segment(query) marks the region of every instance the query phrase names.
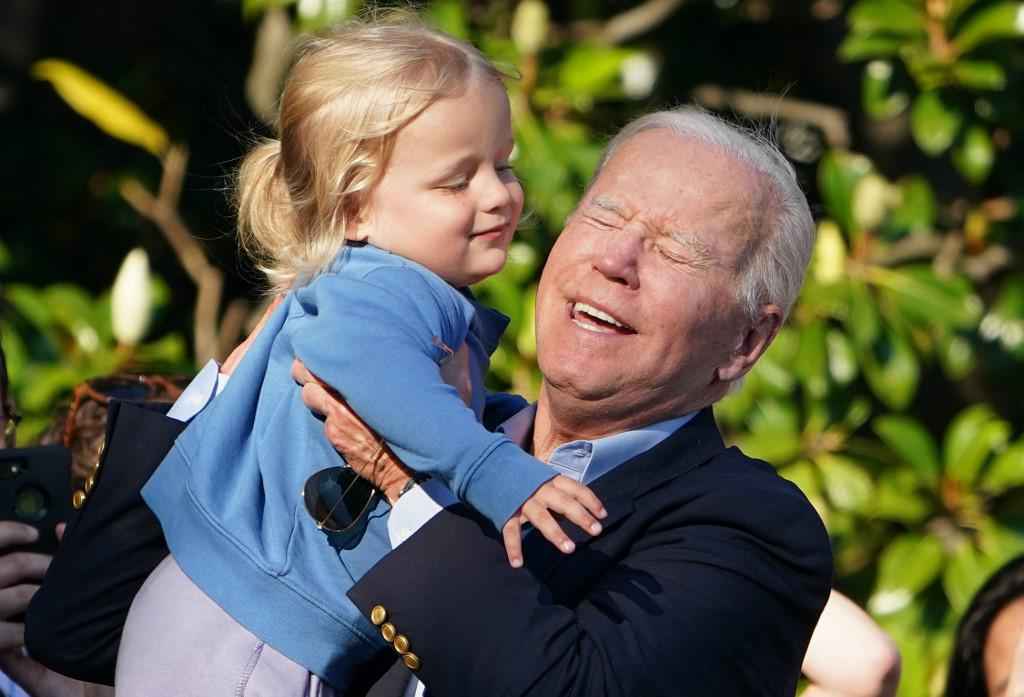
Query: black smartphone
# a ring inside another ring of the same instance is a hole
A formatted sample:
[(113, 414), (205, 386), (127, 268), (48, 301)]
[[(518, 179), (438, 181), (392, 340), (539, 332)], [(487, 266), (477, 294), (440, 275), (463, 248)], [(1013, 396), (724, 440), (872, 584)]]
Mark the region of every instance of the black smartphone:
[(10, 520), (32, 525), (39, 530), (39, 537), (35, 544), (20, 546), (20, 550), (54, 555), (58, 544), (55, 531), (56, 524), (67, 520), (72, 511), (71, 502), (70, 479), (71, 455), (68, 449), (60, 445), (48, 445), (35, 447), (0, 449), (0, 520)]

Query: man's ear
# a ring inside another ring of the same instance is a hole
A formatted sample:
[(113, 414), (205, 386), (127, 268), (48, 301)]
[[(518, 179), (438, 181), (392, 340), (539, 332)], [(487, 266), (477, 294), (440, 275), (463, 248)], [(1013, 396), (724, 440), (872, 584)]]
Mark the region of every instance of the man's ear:
[(777, 334), (782, 325), (783, 315), (782, 309), (772, 303), (761, 306), (754, 322), (747, 324), (745, 332), (740, 338), (736, 348), (727, 361), (717, 369), (717, 379), (723, 382), (732, 382), (743, 377), (760, 358)]

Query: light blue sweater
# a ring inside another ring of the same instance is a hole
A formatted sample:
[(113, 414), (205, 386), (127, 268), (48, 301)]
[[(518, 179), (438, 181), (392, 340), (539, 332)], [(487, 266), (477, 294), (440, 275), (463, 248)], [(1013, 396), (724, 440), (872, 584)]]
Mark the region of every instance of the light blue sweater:
[[(487, 516), (498, 528), (553, 473), (546, 465), (529, 456), (505, 436), (487, 431), (479, 422), (484, 406), (483, 374), (507, 320), (494, 311), (481, 308), (423, 266), (370, 246), (344, 248), (327, 272), (287, 296), (252, 345), (222, 394), (193, 420), (142, 491), (146, 501), (159, 518), (173, 556), (185, 573), (232, 617), (270, 645), (341, 690), (348, 684), (352, 668), (385, 646), (378, 633), (346, 598), (346, 590), (391, 549), (386, 527), (389, 506), (379, 498), (362, 538), (351, 549), (340, 549), (307, 515), (301, 494), (305, 480), (316, 471), (341, 462), (324, 436), (323, 423), (306, 408), (290, 373), (293, 356), (338, 391), (409, 467), (442, 479), (454, 494)], [(474, 398), (470, 409), (440, 377), (439, 362), (446, 353), (436, 345), (435, 336), (453, 349), (469, 342)]]

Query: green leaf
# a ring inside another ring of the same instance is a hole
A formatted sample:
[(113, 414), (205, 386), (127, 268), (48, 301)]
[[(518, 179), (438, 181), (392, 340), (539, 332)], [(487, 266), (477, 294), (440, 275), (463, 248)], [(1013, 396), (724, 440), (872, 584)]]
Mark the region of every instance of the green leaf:
[(807, 498), (827, 526), (830, 512), (821, 491), (813, 464), (805, 460), (800, 460), (788, 466), (779, 469), (777, 474), (790, 481), (798, 487)]
[(876, 119), (886, 119), (894, 117), (903, 112), (909, 105), (909, 96), (904, 92), (900, 91), (894, 92), (892, 88), (893, 65), (890, 61), (876, 59), (867, 64), (863, 73), (861, 89), (862, 102), (865, 110), (870, 116)]
[(34, 288), (23, 284), (8, 284), (5, 289), (5, 297), (18, 313), (31, 323), (38, 330), (44, 330), (53, 326), (54, 322), (53, 314), (45, 300), (45, 295), (43, 291)]
[(0, 322), (0, 345), (3, 349), (7, 363), (8, 375), (12, 385), (16, 388), (23, 383), (25, 367), (29, 364), (29, 351), (24, 341), (11, 324), (4, 322)]
[(998, 565), (996, 561), (981, 552), (971, 544), (964, 544), (952, 557), (943, 574), (943, 586), (953, 610), (958, 614), (963, 612), (977, 591)]
[(873, 502), (872, 516), (884, 520), (896, 521), (911, 526), (922, 523), (933, 514), (933, 506), (929, 499), (919, 490), (919, 477), (917, 473), (907, 468), (895, 468), (886, 470), (878, 477)]
[(938, 355), (943, 369), (947, 377), (952, 380), (962, 380), (973, 370), (976, 364), (976, 356), (972, 343), (962, 336), (951, 332), (944, 335), (940, 340), (938, 348)]
[(854, 282), (849, 285), (849, 294), (848, 311), (845, 322), (856, 345), (862, 349), (869, 347), (875, 343), (881, 333), (881, 320), (878, 314), (876, 301), (869, 289), (864, 283)]
[(874, 488), (870, 477), (863, 467), (854, 460), (841, 456), (826, 453), (818, 456), (816, 460), (828, 498), (837, 509), (854, 512), (865, 512), (870, 505)]
[(915, 141), (925, 153), (934, 156), (941, 154), (952, 145), (963, 123), (963, 114), (958, 108), (945, 102), (936, 91), (921, 93), (915, 101), (911, 114), (911, 130)]
[(957, 83), (968, 88), (978, 90), (1001, 90), (1006, 86), (1007, 80), (1005, 69), (998, 63), (991, 61), (960, 60), (952, 65), (952, 75)]
[(524, 292), (522, 313), (523, 319), (516, 340), (516, 345), (520, 355), (533, 359), (536, 355), (537, 344), (534, 318), (535, 314), (537, 286), (533, 285)]
[(928, 180), (919, 175), (911, 175), (898, 181), (895, 186), (898, 193), (898, 202), (891, 212), (888, 221), (889, 226), (901, 232), (918, 233), (927, 233), (933, 230), (937, 210), (937, 206), (932, 188)]
[(0, 239), (0, 272), (8, 271), (12, 263), (12, 256), (7, 246)]
[(892, 410), (903, 410), (908, 406), (916, 393), (920, 372), (918, 361), (907, 340), (889, 325), (883, 325), (883, 330), (877, 339), (865, 353), (863, 357), (863, 370), (868, 383), (875, 395)]
[(919, 421), (907, 416), (897, 415), (883, 415), (875, 418), (872, 423), (873, 430), (890, 449), (914, 469), (921, 481), (933, 485), (937, 483), (942, 470), (936, 442)]
[(818, 170), (818, 185), (824, 203), (830, 215), (845, 230), (850, 231), (855, 227), (852, 212), (852, 199), (855, 186), (862, 177), (873, 171), (873, 166), (870, 160), (864, 156), (840, 150), (831, 150), (822, 157)]
[(993, 494), (1000, 494), (1011, 488), (1024, 485), (1024, 443), (1017, 443), (1000, 453), (994, 460), (982, 480), (981, 488)]
[(947, 26), (951, 25), (955, 25), (963, 14), (974, 6), (980, 1), (982, 2), (985, 0), (952, 0), (948, 4), (948, 11), (946, 17)]
[(967, 485), (973, 484), (983, 465), (993, 450), (999, 450), (1006, 445), (1010, 435), (1010, 427), (1007, 422), (999, 418), (987, 404), (979, 404), (967, 408), (957, 415), (947, 430), (943, 449), (944, 453), (945, 469), (947, 475)]
[(822, 399), (828, 390), (826, 341), (825, 336), (825, 324), (821, 321), (815, 321), (803, 327), (800, 333), (799, 349), (795, 360), (795, 369), (809, 395), (814, 398)]
[(794, 403), (775, 399), (761, 399), (752, 410), (749, 419), (750, 433), (738, 438), (741, 448), (750, 455), (779, 466), (788, 462), (801, 452), (802, 446), (799, 431), (799, 417)]
[(916, 595), (937, 579), (942, 569), (944, 557), (941, 543), (931, 536), (909, 533), (897, 537), (884, 550), (879, 561), (878, 574), (875, 590), (867, 604), (872, 612), (881, 615), (894, 613), (909, 605)]
[(853, 62), (875, 58), (882, 58), (896, 55), (905, 41), (905, 38), (873, 34), (848, 34), (840, 45), (838, 53), (840, 59), (846, 62)]
[(163, 157), (170, 145), (169, 136), (160, 125), (149, 117), (132, 101), (97, 78), (75, 65), (62, 60), (50, 58), (38, 61), (32, 67), (32, 76), (48, 81), (71, 108), (110, 135), (123, 141), (143, 148), (158, 157)]
[(244, 18), (249, 19), (273, 7), (285, 7), (291, 4), (295, 4), (299, 0), (242, 0), (242, 13)]
[[(71, 284), (57, 284), (44, 289), (44, 298), (55, 322), (77, 338), (78, 333), (90, 325), (87, 320), (93, 315), (93, 301), (83, 289)], [(98, 336), (93, 328), (94, 345), (91, 350), (98, 348)], [(87, 345), (82, 347), (90, 350)]]
[(42, 367), (32, 370), (25, 388), (22, 392), (19, 407), (28, 411), (41, 411), (50, 405), (62, 394), (69, 393), (73, 387), (89, 376), (72, 367), (58, 364)]
[(466, 9), (463, 0), (434, 0), (424, 12), (426, 18), (433, 26), (454, 37), (466, 40), (470, 39), (469, 24)]
[(953, 39), (953, 44), (960, 54), (969, 53), (978, 47), (994, 40), (1024, 37), (1024, 2), (999, 2), (970, 15)]
[(620, 69), (622, 62), (633, 53), (625, 49), (594, 44), (580, 44), (574, 46), (560, 66), (558, 72), (560, 85), (567, 93), (594, 96), (601, 94), (618, 85), (620, 78)]
[(178, 334), (167, 334), (156, 341), (137, 346), (134, 355), (135, 359), (150, 369), (164, 371), (169, 371), (179, 370), (188, 363), (188, 354), (186, 345), (182, 336)]
[(848, 16), (848, 23), (854, 34), (886, 34), (917, 35), (924, 34), (926, 30), (926, 20), (924, 15), (917, 9), (903, 0), (860, 0), (851, 9)]
[(937, 277), (931, 265), (907, 265), (896, 271), (876, 266), (868, 269), (867, 275), (870, 281), (884, 289), (897, 305), (902, 316), (924, 325), (936, 324), (944, 327), (968, 329), (977, 326), (983, 306), (965, 279), (956, 277), (947, 279)]
[(981, 184), (987, 177), (995, 161), (995, 149), (988, 131), (981, 126), (975, 125), (967, 129), (962, 141), (955, 149), (953, 153), (953, 161), (958, 170), (965, 179), (973, 185)]

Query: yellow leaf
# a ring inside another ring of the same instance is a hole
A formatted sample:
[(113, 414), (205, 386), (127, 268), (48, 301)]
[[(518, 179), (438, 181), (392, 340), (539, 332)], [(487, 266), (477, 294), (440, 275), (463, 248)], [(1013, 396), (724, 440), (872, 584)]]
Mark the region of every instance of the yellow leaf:
[(35, 63), (32, 68), (33, 76), (51, 83), (59, 94), (71, 108), (111, 136), (145, 149), (158, 157), (162, 157), (170, 145), (168, 135), (161, 126), (147, 116), (137, 105), (90, 74), (71, 63), (57, 59), (44, 59)]

